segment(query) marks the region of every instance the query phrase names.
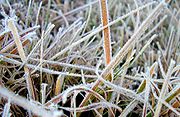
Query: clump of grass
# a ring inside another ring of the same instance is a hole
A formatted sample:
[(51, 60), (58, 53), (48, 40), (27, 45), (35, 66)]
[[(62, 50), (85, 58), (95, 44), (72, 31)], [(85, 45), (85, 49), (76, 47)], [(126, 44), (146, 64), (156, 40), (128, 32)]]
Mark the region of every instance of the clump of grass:
[(101, 0), (91, 1), (85, 0), (73, 1), (45, 0), (41, 2), (35, 0), (25, 1), (9, 0), (0, 2), (1, 6), (0, 27), (0, 92), (1, 100), (0, 111), (2, 116), (40, 116), (47, 117), (51, 116), (55, 117), (60, 116), (118, 116), (122, 117), (129, 116), (157, 117), (162, 116), (180, 116), (180, 103), (179, 99), (180, 91), (180, 59), (179, 55), (180, 51), (179, 43), (180, 35), (180, 18), (179, 20), (180, 2), (177, 0), (172, 1), (168, 0), (157, 1), (149, 0), (129, 0), (125, 1), (113, 0)]

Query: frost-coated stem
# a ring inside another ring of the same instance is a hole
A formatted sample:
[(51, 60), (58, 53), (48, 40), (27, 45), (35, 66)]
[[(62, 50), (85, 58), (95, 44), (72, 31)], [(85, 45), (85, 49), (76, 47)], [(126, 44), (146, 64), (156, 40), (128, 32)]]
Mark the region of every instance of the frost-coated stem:
[(16, 104), (22, 107), (27, 110), (31, 111), (32, 112), (36, 115), (44, 117), (52, 117), (50, 116), (54, 117), (53, 114), (53, 112), (45, 110), (42, 106), (38, 106), (37, 104), (33, 103), (26, 99), (12, 92), (1, 86), (0, 87), (0, 93), (1, 97), (8, 99), (12, 100), (11, 101), (11, 103)]
[[(105, 57), (105, 61), (106, 65), (110, 63), (112, 54), (111, 53), (111, 43), (110, 32), (110, 28), (109, 26), (105, 28), (104, 27), (103, 33), (103, 42), (104, 40), (103, 44)], [(108, 25), (109, 23), (109, 18), (108, 9), (107, 0), (99, 0), (100, 4), (101, 16), (101, 21), (103, 25), (104, 26)]]
[[(12, 18), (8, 20), (8, 27), (12, 34), (14, 39), (14, 41), (17, 47), (18, 52), (22, 61), (24, 62), (26, 60), (26, 56), (24, 51), (23, 46), (21, 42), (20, 37), (18, 33), (17, 27), (15, 26), (14, 19), (12, 19)], [(30, 98), (34, 99), (35, 100), (34, 86), (33, 85), (32, 81), (30, 77), (30, 72), (27, 66), (24, 66), (24, 68), (25, 76), (24, 74), (26, 81), (27, 87)]]

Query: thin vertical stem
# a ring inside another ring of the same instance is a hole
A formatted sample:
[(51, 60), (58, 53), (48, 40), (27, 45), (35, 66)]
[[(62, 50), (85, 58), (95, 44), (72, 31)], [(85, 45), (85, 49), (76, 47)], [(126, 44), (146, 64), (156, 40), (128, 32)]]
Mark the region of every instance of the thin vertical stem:
[[(105, 55), (105, 59), (106, 65), (110, 63), (111, 59), (111, 44), (110, 31), (110, 27), (106, 27), (105, 29), (104, 27), (103, 34), (103, 39), (104, 43), (103, 43)], [(103, 26), (104, 26), (108, 25), (109, 21), (108, 22), (109, 17), (108, 12), (107, 0), (100, 0), (101, 12), (101, 19)]]

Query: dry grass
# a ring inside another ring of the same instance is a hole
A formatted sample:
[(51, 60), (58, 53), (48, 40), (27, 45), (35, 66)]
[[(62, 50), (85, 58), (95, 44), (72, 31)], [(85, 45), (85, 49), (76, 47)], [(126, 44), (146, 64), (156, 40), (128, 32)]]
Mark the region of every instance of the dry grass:
[(147, 117), (172, 116), (176, 117), (180, 116), (180, 33), (180, 2), (177, 0), (161, 0), (157, 1), (151, 0), (77, 0), (43, 0), (40, 2), (37, 0), (5, 0), (0, 3), (1, 14), (0, 17), (0, 92), (1, 99), (0, 106), (0, 113), (2, 117), (17, 116), (40, 116), (44, 117), (73, 116), (77, 117), (84, 116), (116, 116), (125, 117), (138, 116)]

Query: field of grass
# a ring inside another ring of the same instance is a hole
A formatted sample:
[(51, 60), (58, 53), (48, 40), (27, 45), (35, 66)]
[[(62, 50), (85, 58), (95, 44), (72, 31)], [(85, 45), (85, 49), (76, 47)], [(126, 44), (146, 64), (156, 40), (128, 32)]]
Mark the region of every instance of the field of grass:
[(5, 117), (87, 117), (180, 117), (180, 0), (0, 0), (0, 116)]

